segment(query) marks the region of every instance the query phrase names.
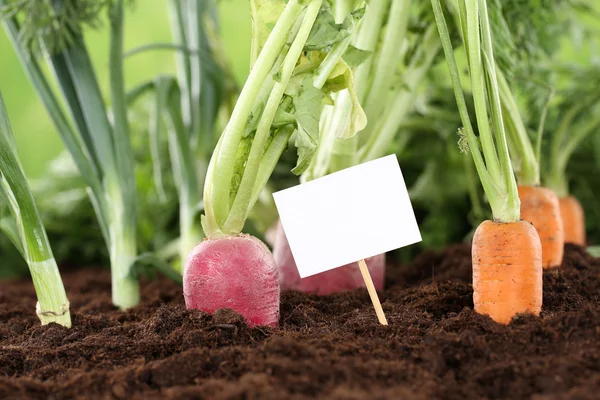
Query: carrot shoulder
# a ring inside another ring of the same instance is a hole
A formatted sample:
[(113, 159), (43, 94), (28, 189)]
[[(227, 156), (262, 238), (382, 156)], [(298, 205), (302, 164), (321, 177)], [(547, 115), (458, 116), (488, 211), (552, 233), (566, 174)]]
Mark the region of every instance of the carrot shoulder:
[(562, 265), (564, 251), (564, 233), (558, 197), (552, 190), (543, 187), (535, 186), (519, 186), (518, 189), (521, 202), (521, 218), (532, 223), (539, 235), (542, 247), (542, 263), (544, 268), (549, 268)]
[(524, 221), (504, 223), (484, 221), (475, 232), (472, 249), (473, 271), (474, 307), (476, 312), (489, 315), (495, 322), (508, 323), (516, 315), (522, 313), (531, 313), (539, 316), (542, 304), (542, 250), (538, 234), (531, 223)]
[(564, 233), (564, 243), (572, 243), (583, 246), (586, 244), (586, 236), (584, 210), (579, 201), (574, 196), (568, 196), (559, 198), (560, 211), (563, 223)]

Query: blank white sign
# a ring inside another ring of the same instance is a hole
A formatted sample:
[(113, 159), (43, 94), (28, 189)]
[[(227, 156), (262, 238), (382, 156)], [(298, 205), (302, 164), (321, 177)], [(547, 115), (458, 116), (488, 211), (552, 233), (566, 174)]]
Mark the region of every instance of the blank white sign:
[(390, 155), (385, 157), (343, 170), (326, 176), (273, 194), (280, 218), (301, 277), (303, 278), (421, 241), (421, 237), (399, 164), (395, 155)]

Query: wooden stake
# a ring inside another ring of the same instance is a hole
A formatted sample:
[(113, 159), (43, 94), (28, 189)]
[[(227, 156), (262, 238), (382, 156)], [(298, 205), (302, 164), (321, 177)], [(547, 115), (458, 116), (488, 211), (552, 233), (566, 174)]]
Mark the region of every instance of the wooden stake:
[(364, 259), (357, 261), (364, 281), (372, 302), (378, 319), (381, 325), (388, 325), (386, 318), (376, 291), (373, 283), (366, 263)]

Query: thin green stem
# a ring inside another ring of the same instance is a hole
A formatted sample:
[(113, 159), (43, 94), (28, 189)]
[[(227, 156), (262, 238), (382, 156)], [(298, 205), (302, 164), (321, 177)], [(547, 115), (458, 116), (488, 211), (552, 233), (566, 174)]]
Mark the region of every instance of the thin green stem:
[[(386, 16), (388, 13), (390, 0), (379, 0), (370, 3), (365, 14), (353, 43), (357, 48), (375, 53)], [(358, 66), (354, 74), (355, 82), (355, 86), (360, 103), (363, 105), (368, 95), (369, 83), (372, 69), (374, 64), (375, 54), (369, 58), (365, 62)]]
[[(281, 67), (279, 81), (275, 84), (266, 104), (256, 131), (241, 182), (229, 214), (223, 228), (224, 233), (239, 233), (242, 229), (249, 211), (249, 205), (255, 186), (256, 178), (265, 149), (266, 143), (270, 135), (272, 123), (296, 64), (301, 55), (314, 23), (318, 15), (323, 0), (311, 0), (299, 30), (290, 47)], [(259, 56), (257, 64), (261, 61)]]
[(128, 223), (135, 227), (136, 223), (136, 187), (134, 169), (134, 160), (130, 137), (129, 125), (127, 111), (127, 103), (124, 80), (123, 63), (121, 56), (123, 47), (123, 0), (116, 0), (110, 11), (111, 15), (110, 56), (109, 64), (110, 76), (110, 90), (111, 104), (114, 122), (112, 131), (116, 163), (121, 187), (124, 193), (122, 198), (125, 202), (125, 207), (128, 211)]
[[(88, 151), (88, 149), (74, 132), (56, 97), (52, 91), (36, 59), (27, 50), (19, 39), (19, 27), (14, 18), (3, 19), (3, 25), (21, 63), (24, 67), (25, 72), (41, 100), (69, 152), (82, 176), (91, 189), (90, 197), (98, 206), (98, 217), (106, 222), (104, 201), (101, 184), (99, 178), (100, 174)], [(104, 237), (108, 239), (108, 232), (103, 230)], [(4, 5), (4, 1), (0, 0), (0, 5)]]
[(194, 156), (189, 146), (187, 134), (183, 122), (179, 100), (181, 95), (173, 81), (166, 89), (168, 94), (166, 107), (169, 115), (169, 139), (173, 172), (178, 182), (181, 239), (180, 244), (180, 258), (183, 262), (191, 250), (202, 238), (196, 222), (197, 210), (197, 205), (200, 201), (197, 178), (195, 172), (195, 163)]
[(17, 229), (25, 259), (28, 264), (38, 299), (37, 314), (43, 324), (55, 322), (67, 327), (71, 327), (71, 322), (67, 297), (48, 239), (46, 232), (24, 173), (17, 157), (14, 146), (14, 140), (3, 99), (0, 94), (0, 191), (6, 199)]
[[(505, 199), (503, 216), (509, 219), (520, 220), (520, 201), (517, 186), (512, 167), (505, 130), (498, 84), (498, 80), (492, 41), (492, 37), (488, 14), (488, 10), (486, 0), (479, 0), (481, 13), (480, 22), (482, 39), (482, 48), (486, 70), (487, 90), (491, 107), (491, 115), (499, 158), (501, 175), (505, 192)], [(538, 168), (537, 180), (539, 184), (539, 166)], [(534, 163), (536, 156), (532, 154)]]
[[(175, 56), (176, 58), (176, 68), (179, 85), (182, 95), (182, 111), (184, 122), (186, 126), (191, 126), (193, 101), (192, 96), (192, 87), (191, 54), (184, 52), (177, 52)], [(184, 48), (190, 47), (188, 41), (187, 31), (190, 15), (188, 14), (186, 6), (189, 0), (169, 0), (169, 7), (170, 25), (172, 28), (172, 34), (178, 45)]]
[(341, 23), (344, 19), (352, 10), (353, 4), (353, 0), (333, 0), (333, 6), (334, 16), (336, 23)]
[(338, 64), (350, 44), (351, 36), (337, 43), (333, 46), (319, 66), (316, 75), (313, 79), (313, 84), (316, 88), (321, 89), (326, 82), (331, 73)]
[(554, 95), (554, 90), (552, 87), (549, 92), (548, 96), (541, 113), (537, 131), (536, 136), (536, 158), (539, 166), (541, 164), (542, 144), (545, 125), (546, 120), (549, 107)]
[(482, 59), (480, 29), (479, 8), (478, 0), (466, 0), (466, 35), (465, 40), (468, 44), (467, 48), (468, 52), (469, 70), (471, 78), (472, 92), (478, 129), (487, 169), (493, 181), (496, 185), (503, 184), (501, 169), (495, 145), (489, 123), (489, 118), (485, 82), (485, 71)]
[(536, 186), (540, 184), (540, 168), (533, 145), (530, 139), (518, 108), (516, 101), (504, 76), (500, 71), (497, 75), (504, 117), (505, 115), (506, 126), (512, 158), (516, 176), (520, 185), (532, 186)]
[(600, 128), (600, 116), (597, 112), (592, 119), (590, 118), (576, 125), (574, 131), (565, 142), (557, 163), (561, 169), (566, 169), (569, 160), (575, 151), (580, 145), (580, 144), (594, 133), (597, 133)]
[(122, 54), (122, 58), (127, 58), (149, 51), (164, 50), (181, 52), (187, 54), (192, 55), (201, 54), (200, 50), (193, 48), (185, 47), (179, 44), (171, 43), (148, 43), (134, 48), (127, 51)]
[(478, 220), (483, 219), (484, 213), (483, 209), (478, 193), (476, 185), (476, 177), (474, 176), (472, 159), (468, 157), (463, 158), (467, 176), (469, 197), (470, 198), (473, 211), (473, 216)]
[(267, 183), (276, 166), (279, 159), (286, 148), (287, 148), (289, 140), (294, 131), (294, 127), (290, 125), (282, 128), (277, 131), (263, 157), (256, 178), (256, 182), (254, 187), (249, 205), (248, 210), (252, 209), (258, 200), (263, 189)]
[(397, 133), (399, 126), (405, 118), (407, 114), (411, 111), (419, 88), (439, 51), (440, 45), (435, 31), (436, 27), (432, 25), (425, 34), (423, 38), (423, 43), (411, 61), (404, 74), (404, 84), (402, 89), (400, 89), (392, 100), (392, 103), (382, 117), (373, 123), (374, 127), (368, 130), (368, 139), (364, 146), (361, 147), (359, 156), (361, 162), (369, 161), (380, 157), (384, 155)]
[(381, 46), (381, 50), (378, 55), (372, 74), (373, 78), (365, 104), (366, 104), (365, 112), (370, 117), (375, 117), (384, 109), (388, 99), (386, 95), (388, 93), (389, 83), (396, 72), (397, 68), (403, 54), (399, 51), (406, 36), (412, 0), (393, 0), (389, 12), (386, 27)]
[[(206, 177), (204, 202), (210, 202), (210, 206), (204, 211), (215, 213), (208, 218), (216, 221), (217, 225), (223, 225), (228, 218), (230, 206), (230, 190), (239, 144), (241, 140), (245, 125), (248, 120), (258, 93), (264, 81), (287, 40), (289, 32), (304, 9), (303, 5), (297, 0), (289, 0), (252, 69), (240, 95), (229, 122), (220, 139), (221, 143), (218, 152), (214, 152), (209, 165), (209, 170), (212, 174)], [(205, 232), (210, 237), (218, 232)], [(208, 201), (207, 190), (212, 195)], [(210, 164), (215, 164), (212, 169)]]
[[(450, 38), (448, 29), (441, 5), (440, 0), (431, 0), (433, 9), (449, 71), (463, 127), (473, 160), (482, 185), (490, 203), (495, 220), (502, 222), (512, 222), (520, 219), (519, 208), (506, 201), (507, 193), (501, 189), (488, 171), (486, 164), (480, 151), (478, 140), (474, 133), (461, 84), (459, 72)], [(473, 37), (473, 31), (478, 31), (478, 17), (470, 16), (467, 22), (467, 29)], [(480, 54), (472, 52), (470, 58), (479, 60)], [(473, 49), (473, 43), (469, 43), (469, 49)], [(478, 90), (485, 90), (481, 85)], [(479, 43), (478, 35), (475, 44)], [(494, 161), (499, 165), (497, 157)], [(475, 23), (475, 27), (469, 25)], [(477, 79), (471, 76), (472, 80)]]

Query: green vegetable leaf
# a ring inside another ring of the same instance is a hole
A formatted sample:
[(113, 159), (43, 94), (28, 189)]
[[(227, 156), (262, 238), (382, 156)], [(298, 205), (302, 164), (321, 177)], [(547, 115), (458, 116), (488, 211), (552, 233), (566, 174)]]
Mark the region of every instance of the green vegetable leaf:
[(342, 24), (336, 24), (335, 19), (328, 5), (324, 5), (321, 10), (314, 24), (305, 46), (305, 50), (320, 50), (331, 46), (336, 43), (341, 41), (351, 35), (354, 24), (353, 23), (353, 16), (350, 14)]
[(281, 0), (250, 0), (251, 15), (253, 31), (252, 34), (251, 57), (251, 65), (253, 65), (257, 59), (259, 54), (268, 38), (272, 28), (285, 8), (285, 2)]
[(349, 45), (346, 51), (343, 56), (343, 59), (349, 67), (353, 69), (357, 67), (367, 60), (372, 54), (372, 52), (364, 50), (359, 49), (351, 45)]
[(272, 125), (274, 128), (278, 128), (295, 123), (295, 119), (294, 115), (281, 109), (282, 108), (278, 108), (275, 115)]
[[(4, 189), (0, 185), (0, 229), (9, 239), (19, 251), (21, 255), (25, 258), (25, 255), (21, 239), (19, 233), (18, 228), (14, 219), (10, 212), (8, 205), (8, 199), (7, 194)], [(2, 118), (0, 118), (0, 125), (6, 121)]]
[(345, 89), (350, 98), (351, 106), (351, 110), (349, 114), (349, 121), (344, 128), (337, 130), (336, 137), (340, 139), (347, 139), (351, 138), (366, 127), (367, 123), (367, 117), (361, 105), (356, 92), (354, 82), (354, 77), (351, 69), (342, 59), (333, 71), (325, 86), (325, 90), (332, 92), (340, 91)]
[(297, 132), (295, 145), (298, 149), (298, 159), (296, 167), (291, 171), (298, 176), (303, 173), (308, 167), (317, 147), (319, 132), (319, 120), (325, 95), (322, 91), (314, 87), (311, 76), (304, 77), (301, 87), (301, 91), (298, 96), (294, 98), (293, 102), (295, 109), (294, 115), (297, 123)]

